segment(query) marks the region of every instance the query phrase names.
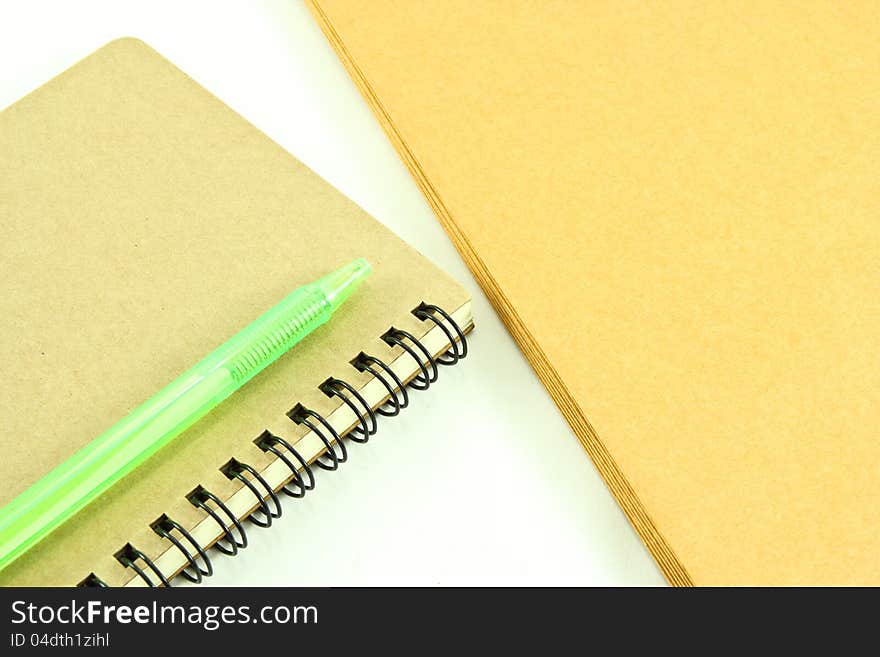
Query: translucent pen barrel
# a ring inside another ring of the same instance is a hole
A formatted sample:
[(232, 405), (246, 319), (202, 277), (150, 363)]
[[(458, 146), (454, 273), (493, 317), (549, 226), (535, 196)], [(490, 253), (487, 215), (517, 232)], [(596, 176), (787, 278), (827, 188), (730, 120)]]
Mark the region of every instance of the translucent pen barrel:
[(163, 447), (319, 326), (324, 324), (370, 270), (367, 262), (361, 259), (309, 285), (299, 288), (57, 467), (0, 510), (0, 570)]

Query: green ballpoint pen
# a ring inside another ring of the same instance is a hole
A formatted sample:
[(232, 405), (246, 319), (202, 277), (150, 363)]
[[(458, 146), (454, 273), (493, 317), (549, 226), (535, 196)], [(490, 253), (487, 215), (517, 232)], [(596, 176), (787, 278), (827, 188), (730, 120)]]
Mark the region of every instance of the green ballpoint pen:
[(329, 320), (333, 313), (372, 270), (366, 260), (358, 259), (346, 266), (296, 290), (205, 358), (35, 483), (0, 510), (0, 571), (202, 417), (315, 329)]

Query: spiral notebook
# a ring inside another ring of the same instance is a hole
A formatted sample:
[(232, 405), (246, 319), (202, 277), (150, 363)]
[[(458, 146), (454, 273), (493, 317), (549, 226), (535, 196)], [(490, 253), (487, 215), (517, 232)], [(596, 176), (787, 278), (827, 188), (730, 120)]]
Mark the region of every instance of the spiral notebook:
[(0, 114), (0, 253), (4, 282), (0, 303), (0, 344), (4, 353), (0, 412), (0, 504), (4, 504), (293, 289), (361, 255), (369, 259), (375, 272), (332, 318), (235, 395), (0, 574), (0, 585), (163, 585), (181, 573), (194, 580), (221, 566), (209, 546), (232, 554), (246, 542), (250, 527), (270, 524), (290, 495), (310, 494), (324, 469), (348, 469), (346, 441), (364, 441), (418, 394), (467, 353), (465, 333), (472, 328), (469, 296), (459, 285), (141, 41), (124, 39), (112, 42)]

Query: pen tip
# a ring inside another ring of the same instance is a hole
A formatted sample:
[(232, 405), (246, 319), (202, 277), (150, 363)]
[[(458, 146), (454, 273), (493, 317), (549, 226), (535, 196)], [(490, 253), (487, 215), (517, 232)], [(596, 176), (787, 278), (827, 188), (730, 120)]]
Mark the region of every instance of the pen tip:
[(359, 285), (371, 272), (372, 268), (365, 258), (359, 258), (318, 280), (314, 283), (321, 288), (334, 311), (350, 296)]

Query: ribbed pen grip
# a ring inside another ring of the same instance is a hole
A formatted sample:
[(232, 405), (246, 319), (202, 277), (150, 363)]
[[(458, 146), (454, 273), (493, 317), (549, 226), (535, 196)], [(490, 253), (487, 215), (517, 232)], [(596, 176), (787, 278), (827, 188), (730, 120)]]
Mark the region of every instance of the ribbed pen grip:
[(237, 383), (243, 383), (267, 363), (274, 360), (308, 334), (315, 328), (329, 319), (331, 309), (323, 294), (309, 291), (305, 293), (306, 298), (302, 300), (304, 305), (291, 310), (287, 316), (279, 318), (267, 330), (265, 337), (251, 345), (227, 365), (230, 374)]

